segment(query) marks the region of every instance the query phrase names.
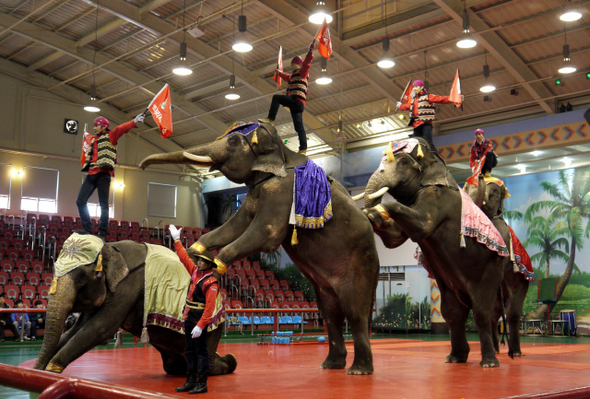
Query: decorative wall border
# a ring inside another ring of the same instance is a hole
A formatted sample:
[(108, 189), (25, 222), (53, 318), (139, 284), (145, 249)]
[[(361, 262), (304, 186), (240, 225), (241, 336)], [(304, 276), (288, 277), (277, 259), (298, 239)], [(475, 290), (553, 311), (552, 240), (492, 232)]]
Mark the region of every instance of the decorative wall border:
[[(573, 123), (550, 127), (541, 129), (509, 134), (501, 136), (497, 136), (490, 139), (493, 142), (494, 150), (498, 156), (521, 153), (539, 149), (557, 147), (566, 145), (590, 143), (590, 135), (587, 122), (576, 122)], [(467, 141), (439, 147), (438, 148), (439, 153), (448, 164), (456, 162), (464, 162), (468, 160), (473, 141)]]

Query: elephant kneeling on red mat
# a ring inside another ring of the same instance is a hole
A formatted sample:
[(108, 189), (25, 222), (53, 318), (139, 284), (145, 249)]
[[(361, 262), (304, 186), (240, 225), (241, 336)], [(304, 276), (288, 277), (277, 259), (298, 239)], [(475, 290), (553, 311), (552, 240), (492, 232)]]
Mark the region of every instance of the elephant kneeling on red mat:
[[(441, 292), (441, 306), (442, 314), (450, 329), (452, 350), (444, 361), (451, 363), (466, 362), (470, 351), (464, 326), (472, 309), (480, 338), (482, 359), (480, 363), (482, 367), (499, 367), (493, 343), (491, 322), (495, 303), (499, 300), (504, 272), (504, 260), (508, 252), (501, 235), (466, 193), (462, 191), (448, 171), (444, 162), (437, 153), (431, 151), (426, 141), (421, 138), (411, 138), (406, 140), (391, 142), (378, 169), (371, 177), (366, 187), (364, 211), (373, 224), (375, 230), (387, 247), (396, 247), (408, 239), (418, 243), (423, 253), (424, 265), (436, 280)], [(394, 201), (380, 204), (382, 197), (387, 192), (394, 197)]]
[[(146, 340), (160, 352), (165, 372), (172, 375), (185, 375), (187, 367), (182, 313), (190, 280), (188, 273), (174, 252), (162, 246), (126, 241), (104, 244), (102, 240), (90, 235), (81, 235), (74, 233), (66, 241), (55, 265), (55, 274), (51, 289), (47, 308), (45, 334), (41, 350), (33, 368), (60, 373), (73, 361), (95, 347), (109, 341), (120, 328)], [(216, 352), (223, 328), (223, 318), (218, 325), (207, 334), (207, 342), (210, 364), (210, 376), (232, 373), (238, 364), (232, 353), (222, 357)], [(73, 312), (81, 313), (75, 325), (66, 332), (61, 334), (67, 315)]]

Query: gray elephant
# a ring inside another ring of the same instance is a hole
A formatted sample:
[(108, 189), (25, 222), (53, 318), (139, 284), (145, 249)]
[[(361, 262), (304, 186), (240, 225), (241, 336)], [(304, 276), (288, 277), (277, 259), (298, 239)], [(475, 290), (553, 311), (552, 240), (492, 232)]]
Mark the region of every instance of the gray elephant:
[[(47, 310), (45, 334), (41, 350), (33, 368), (60, 373), (73, 361), (96, 346), (106, 344), (120, 328), (148, 341), (160, 352), (164, 370), (170, 375), (185, 375), (187, 366), (185, 355), (185, 339), (182, 333), (182, 310), (185, 300), (190, 277), (174, 252), (162, 246), (126, 241), (104, 244), (99, 238), (88, 235), (72, 234), (65, 243), (56, 265), (55, 275), (50, 292)], [(219, 375), (233, 372), (238, 364), (232, 354), (222, 357), (216, 352), (223, 328), (223, 324), (207, 335), (211, 375)], [(81, 313), (74, 326), (62, 334), (65, 320), (72, 311)]]
[[(345, 189), (337, 182), (325, 177), (306, 184), (307, 180), (297, 177), (297, 192), (308, 190), (310, 194), (324, 197), (329, 193), (332, 218), (319, 216), (314, 219), (291, 215), (296, 177), (303, 167), (315, 170), (318, 178), (322, 174), (306, 156), (292, 152), (283, 143), (273, 126), (266, 124), (242, 124), (232, 128), (212, 144), (179, 152), (152, 155), (142, 161), (140, 167), (145, 168), (153, 164), (191, 164), (218, 170), (233, 182), (244, 183), (248, 188), (247, 196), (238, 211), (222, 226), (199, 238), (196, 248), (211, 250), (222, 248), (217, 258), (228, 264), (256, 252), (273, 252), (281, 245), (298, 268), (313, 285), (319, 308), (327, 325), (329, 341), (329, 353), (321, 368), (338, 369), (346, 367), (346, 350), (342, 330), (345, 317), (351, 326), (353, 336), (355, 357), (348, 374), (371, 374), (373, 367), (368, 328), (378, 280), (379, 263), (371, 225)], [(293, 223), (307, 222), (307, 227), (324, 227), (320, 228), (295, 228)]]
[[(386, 238), (383, 244), (397, 246), (406, 237), (419, 244), (422, 250), (425, 266), (436, 280), (440, 289), (442, 314), (450, 328), (452, 351), (444, 360), (455, 363), (468, 361), (469, 348), (465, 331), (465, 324), (471, 308), (479, 332), (482, 358), (480, 365), (484, 367), (495, 367), (499, 365), (493, 345), (491, 323), (494, 305), (500, 293), (503, 274), (503, 257), (507, 255), (506, 248), (502, 246), (501, 238), (488, 219), (466, 194), (462, 192), (437, 153), (431, 151), (426, 141), (420, 138), (390, 143), (379, 169), (371, 176), (365, 191), (365, 212), (379, 235)], [(385, 191), (394, 197), (394, 201), (380, 204)], [(487, 222), (486, 227), (477, 224), (483, 217)]]
[[(523, 246), (503, 218), (503, 201), (510, 195), (503, 181), (488, 175), (479, 174), (478, 185), (466, 184), (464, 188), (474, 201), (491, 220), (513, 252), (510, 257), (505, 258), (504, 265), (504, 275), (502, 296), (503, 304), (497, 303), (492, 321), (494, 327), (500, 317), (505, 312), (509, 335), (509, 356), (521, 356), (520, 342), (519, 323), (530, 281), (534, 281), (535, 277), (530, 264), (530, 259)], [(493, 328), (494, 347), (499, 353), (499, 345), (497, 331)]]

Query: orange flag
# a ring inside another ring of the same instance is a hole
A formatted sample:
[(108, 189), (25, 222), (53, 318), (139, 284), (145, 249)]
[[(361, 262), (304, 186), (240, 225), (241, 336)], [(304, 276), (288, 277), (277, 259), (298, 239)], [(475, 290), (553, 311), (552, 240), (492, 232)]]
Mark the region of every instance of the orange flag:
[[(282, 46), (280, 46), (277, 63), (277, 67), (276, 67), (279, 71), (283, 72), (282, 55)], [(277, 72), (275, 70), (275, 73), (273, 77), (273, 81), (274, 81), (278, 84), (278, 88), (281, 88), (281, 78)]]
[(318, 51), (324, 58), (329, 59), (332, 52), (332, 48), (330, 35), (328, 23), (326, 19), (324, 21), (318, 32), (316, 36), (316, 40), (318, 40)]
[(172, 135), (172, 120), (171, 103), (170, 90), (167, 83), (153, 99), (148, 106), (151, 113), (160, 130), (161, 136), (164, 140)]
[(457, 70), (456, 75), (453, 82), (449, 96), (449, 99), (454, 103), (456, 107), (462, 107), (462, 99), (461, 90), (460, 79), (459, 70)]
[(400, 101), (403, 103), (410, 103), (411, 101), (412, 85), (411, 87), (412, 79), (410, 79), (407, 84), (405, 89), (403, 93)]
[(81, 156), (81, 162), (82, 168), (85, 164), (86, 162), (86, 155), (92, 144), (92, 143), (94, 136), (93, 136), (87, 132), (87, 125), (86, 123), (84, 127), (83, 140), (83, 144)]

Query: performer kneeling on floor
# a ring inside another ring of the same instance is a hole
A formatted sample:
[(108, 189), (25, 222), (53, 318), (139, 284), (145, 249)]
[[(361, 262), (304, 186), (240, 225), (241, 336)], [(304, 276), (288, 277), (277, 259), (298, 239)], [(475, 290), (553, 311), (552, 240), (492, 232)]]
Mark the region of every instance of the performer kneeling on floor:
[(181, 261), (191, 276), (189, 288), (184, 311), (187, 366), (187, 381), (182, 387), (175, 388), (177, 392), (188, 392), (194, 394), (207, 392), (207, 379), (209, 372), (209, 363), (207, 347), (207, 327), (213, 314), (219, 287), (217, 275), (214, 271), (216, 267), (213, 254), (207, 251), (199, 254), (190, 247), (187, 253), (180, 240), (180, 231), (174, 225), (170, 225), (169, 229), (174, 242), (174, 246)]

